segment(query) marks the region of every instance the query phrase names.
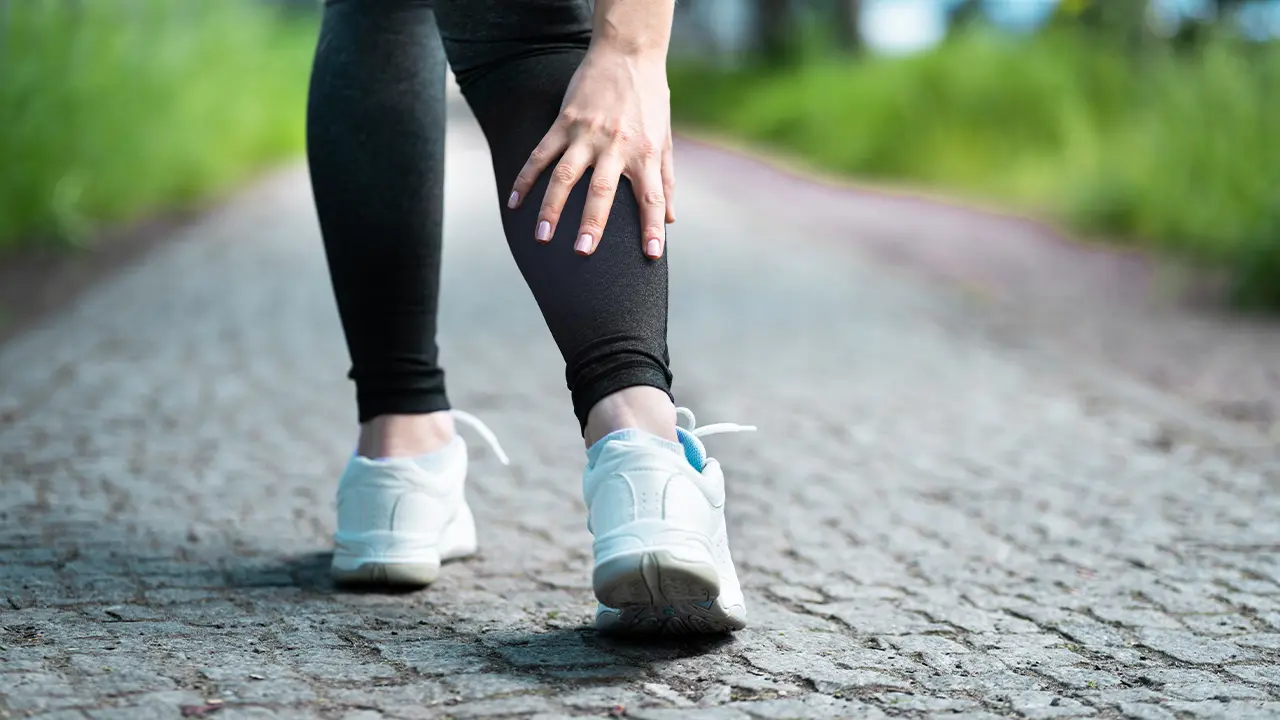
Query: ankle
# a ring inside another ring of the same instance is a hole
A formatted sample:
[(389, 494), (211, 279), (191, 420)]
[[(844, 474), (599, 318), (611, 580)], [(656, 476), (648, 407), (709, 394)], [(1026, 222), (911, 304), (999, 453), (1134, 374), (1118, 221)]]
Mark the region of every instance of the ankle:
[(357, 449), (359, 455), (372, 459), (391, 457), (412, 457), (433, 452), (446, 446), (454, 437), (453, 419), (449, 410), (424, 414), (400, 415), (382, 415), (362, 424)]
[(585, 443), (589, 447), (610, 433), (625, 429), (640, 429), (668, 440), (676, 441), (676, 416), (675, 407), (668, 395), (662, 390), (646, 386), (637, 386), (624, 389), (603, 398), (589, 411), (584, 436)]

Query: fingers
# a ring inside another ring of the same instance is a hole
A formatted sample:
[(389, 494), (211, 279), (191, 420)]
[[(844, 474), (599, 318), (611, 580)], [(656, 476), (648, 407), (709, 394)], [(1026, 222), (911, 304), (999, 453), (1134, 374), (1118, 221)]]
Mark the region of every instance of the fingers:
[(581, 223), (574, 249), (580, 255), (590, 255), (595, 249), (602, 237), (614, 200), (620, 176), (625, 166), (623, 160), (615, 154), (610, 153), (601, 156), (595, 163), (582, 216)]
[(641, 174), (632, 181), (639, 207), (642, 247), (645, 255), (653, 260), (662, 257), (665, 244), (665, 222), (667, 215), (667, 204), (663, 189), (664, 181), (662, 166), (658, 163), (648, 163)]
[(584, 256), (592, 254), (603, 236), (621, 175), (630, 178), (639, 208), (642, 250), (651, 259), (659, 259), (665, 251), (665, 224), (675, 222), (674, 201), (675, 190), (673, 145), (669, 133), (660, 153), (654, 153), (650, 144), (643, 153), (630, 153), (613, 138), (606, 148), (597, 148), (574, 133), (567, 123), (557, 121), (531, 153), (516, 177), (507, 205), (513, 209), (520, 207), (541, 175), (550, 169), (551, 174), (534, 230), (535, 240), (547, 244), (554, 236), (570, 193), (589, 167), (594, 166), (580, 225), (574, 245), (575, 252)]
[(519, 207), (541, 174), (564, 153), (569, 144), (569, 136), (566, 127), (558, 120), (531, 153), (516, 178), (506, 206), (512, 209)]
[(673, 143), (669, 135), (662, 155), (661, 170), (663, 190), (666, 204), (665, 219), (667, 223), (674, 223), (676, 219), (674, 208), (675, 186)]
[(535, 226), (535, 239), (543, 244), (549, 242), (554, 235), (564, 206), (571, 190), (585, 172), (592, 159), (590, 148), (575, 144), (566, 150), (552, 171), (550, 180), (539, 213), (538, 221)]

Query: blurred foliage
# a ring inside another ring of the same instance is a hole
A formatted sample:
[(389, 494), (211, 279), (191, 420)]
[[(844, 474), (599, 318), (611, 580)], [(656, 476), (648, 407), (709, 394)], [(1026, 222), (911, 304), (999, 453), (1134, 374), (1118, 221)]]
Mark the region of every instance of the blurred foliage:
[(21, 0), (0, 3), (0, 159), (0, 248), (28, 242), (81, 242), (94, 226), (192, 202), (224, 190), (270, 161), (298, 153), (303, 147), (307, 77), (316, 31), (314, 14), (288, 13), (248, 0)]
[(806, 62), (813, 54), (855, 54), (861, 50), (860, 19), (862, 0), (754, 0), (754, 46), (760, 50), (749, 58), (754, 65), (776, 68), (787, 67)]
[(1241, 302), (1280, 308), (1280, 63), (1280, 45), (1251, 45), (1216, 37), (1194, 46), (1148, 43), (1138, 55), (1079, 27), (1059, 27), (1035, 37), (1004, 36), (971, 26), (935, 50), (912, 57), (810, 60), (797, 67), (729, 71), (690, 66), (671, 68), (673, 111), (678, 122), (714, 129), (797, 153), (823, 168), (867, 177), (933, 184), (979, 198), (997, 200), (1064, 220), (1079, 231), (1157, 247), (1194, 262), (1236, 271)]

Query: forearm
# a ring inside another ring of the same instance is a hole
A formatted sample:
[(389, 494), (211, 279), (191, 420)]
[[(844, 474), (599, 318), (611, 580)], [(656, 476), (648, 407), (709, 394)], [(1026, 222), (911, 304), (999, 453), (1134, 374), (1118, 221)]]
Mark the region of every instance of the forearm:
[(593, 42), (630, 54), (665, 58), (669, 44), (673, 19), (675, 0), (595, 0), (593, 27)]

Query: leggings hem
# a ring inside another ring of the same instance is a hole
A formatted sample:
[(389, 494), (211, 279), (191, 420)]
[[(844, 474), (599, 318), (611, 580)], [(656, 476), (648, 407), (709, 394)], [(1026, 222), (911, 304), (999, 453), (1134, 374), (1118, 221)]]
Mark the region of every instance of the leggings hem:
[(581, 389), (572, 391), (574, 411), (579, 421), (581, 431), (585, 434), (588, 414), (593, 407), (607, 396), (628, 388), (642, 386), (653, 387), (663, 391), (674, 403), (674, 397), (671, 390), (671, 379), (669, 373), (651, 365), (646, 364), (619, 369), (607, 377), (588, 384)]
[(361, 392), (357, 390), (358, 420), (362, 424), (382, 415), (409, 415), (433, 413), (452, 409), (447, 397), (442, 393), (430, 391), (422, 392), (399, 390), (388, 390), (377, 392)]

